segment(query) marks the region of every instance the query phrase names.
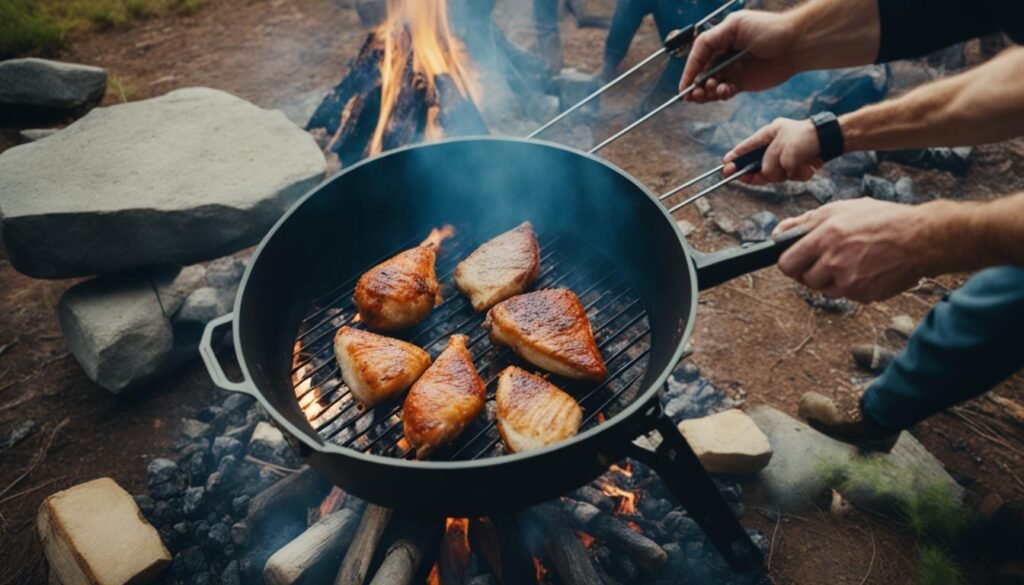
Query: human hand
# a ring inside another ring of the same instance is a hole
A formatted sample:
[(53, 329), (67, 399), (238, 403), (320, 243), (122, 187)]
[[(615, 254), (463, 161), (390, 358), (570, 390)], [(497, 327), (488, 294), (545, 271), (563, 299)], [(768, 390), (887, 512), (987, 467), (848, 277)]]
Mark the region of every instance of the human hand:
[(779, 223), (773, 233), (773, 237), (794, 228), (803, 227), (810, 232), (782, 255), (777, 265), (783, 273), (808, 287), (830, 297), (844, 297), (863, 302), (884, 300), (915, 285), (920, 278), (933, 273), (935, 246), (930, 244), (928, 215), (918, 207), (863, 198), (832, 203)]
[(731, 51), (749, 50), (748, 54), (707, 80), (687, 96), (687, 101), (702, 102), (728, 99), (742, 91), (759, 91), (779, 84), (798, 72), (799, 68), (791, 54), (797, 35), (797, 29), (789, 15), (749, 10), (743, 10), (729, 15), (722, 23), (697, 36), (690, 52), (679, 86), (680, 91), (694, 82), (700, 73), (712, 67)]
[(751, 184), (761, 184), (792, 180), (804, 181), (810, 179), (816, 170), (823, 164), (820, 158), (820, 144), (815, 127), (810, 120), (795, 120), (783, 118), (778, 118), (740, 143), (724, 156), (723, 174), (727, 176), (733, 174), (737, 169), (734, 161), (742, 155), (762, 147), (767, 146), (759, 171), (745, 175), (741, 180)]

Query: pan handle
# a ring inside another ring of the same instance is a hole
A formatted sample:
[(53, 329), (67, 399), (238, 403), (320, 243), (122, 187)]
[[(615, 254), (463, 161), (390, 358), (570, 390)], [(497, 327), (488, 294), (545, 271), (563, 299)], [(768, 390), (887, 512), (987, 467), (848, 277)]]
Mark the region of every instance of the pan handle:
[(215, 330), (222, 326), (230, 324), (233, 319), (233, 313), (228, 313), (209, 322), (205, 328), (199, 346), (200, 355), (214, 384), (223, 389), (228, 391), (245, 393), (254, 396), (254, 391), (248, 380), (237, 382), (229, 380), (222, 369), (212, 345), (212, 337)]
[(732, 279), (775, 264), (783, 253), (807, 233), (807, 228), (799, 227), (784, 232), (775, 238), (771, 238), (762, 242), (750, 243), (710, 253), (695, 252), (693, 255), (697, 273), (698, 288), (702, 290), (716, 286)]
[(645, 463), (657, 472), (689, 515), (702, 529), (733, 571), (750, 571), (762, 568), (763, 555), (733, 513), (691, 447), (673, 422), (658, 405), (652, 413), (654, 427), (663, 439), (653, 452), (630, 442), (629, 455)]

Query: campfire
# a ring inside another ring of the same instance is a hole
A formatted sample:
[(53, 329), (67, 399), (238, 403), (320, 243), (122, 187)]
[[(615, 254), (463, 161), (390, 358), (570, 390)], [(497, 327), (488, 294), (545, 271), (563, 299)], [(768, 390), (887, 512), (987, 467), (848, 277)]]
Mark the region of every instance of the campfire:
[(481, 91), (472, 65), (462, 43), (452, 32), (446, 0), (386, 0), (387, 16), (379, 26), (371, 32), (342, 80), (319, 106), (308, 125), (319, 136), (322, 147), (329, 158), (336, 157), (342, 166), (402, 145), (436, 140), (447, 136), (486, 134), (487, 128), (475, 105), (481, 97)]

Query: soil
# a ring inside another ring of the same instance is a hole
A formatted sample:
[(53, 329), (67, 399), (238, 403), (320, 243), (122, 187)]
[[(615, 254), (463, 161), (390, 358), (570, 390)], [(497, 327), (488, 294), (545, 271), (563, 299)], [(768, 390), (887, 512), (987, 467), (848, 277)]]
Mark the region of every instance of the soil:
[[(75, 281), (40, 281), (21, 276), (0, 257), (0, 437), (27, 419), (38, 423), (29, 438), (0, 454), (0, 583), (46, 583), (46, 570), (33, 530), (34, 513), (45, 495), (95, 477), (110, 476), (131, 492), (143, 492), (147, 458), (169, 455), (179, 419), (212, 402), (219, 395), (196, 360), (129, 399), (113, 396), (90, 382), (65, 348), (54, 310), (61, 293)], [(59, 59), (104, 66), (115, 79), (103, 105), (157, 96), (175, 88), (200, 85), (227, 90), (266, 108), (299, 99), (335, 84), (366, 34), (354, 10), (327, 0), (216, 0), (192, 15), (172, 15), (144, 20), (125, 30), (83, 33), (73, 38)], [(943, 277), (881, 303), (859, 306), (849, 314), (833, 314), (811, 307), (797, 292), (797, 286), (772, 268), (703, 293), (690, 359), (719, 387), (750, 405), (766, 403), (795, 416), (798, 397), (808, 390), (853, 400), (870, 376), (853, 365), (850, 344), (876, 342), (898, 350), (900, 343), (884, 333), (892, 316), (906, 314), (920, 320), (943, 291), (959, 285), (965, 275)], [(840, 518), (818, 511), (778, 517), (765, 510), (753, 483), (747, 491), (748, 511), (744, 521), (771, 536), (770, 573), (775, 583), (910, 583), (916, 548), (897, 524), (860, 511)], [(998, 418), (1000, 409), (984, 396), (952, 413), (938, 415), (913, 431), (966, 487), (973, 503), (992, 492), (1012, 501), (1024, 497), (1021, 444), (1003, 441), (964, 423), (963, 417)], [(685, 136), (686, 120), (715, 120), (729, 112), (729, 105), (697, 106), (683, 105), (608, 148), (603, 154), (658, 193), (718, 162)], [(882, 175), (908, 174), (918, 180), (919, 192), (954, 182), (965, 199), (987, 199), (1020, 187), (1010, 177), (1024, 177), (1024, 140), (977, 148), (969, 176), (959, 179), (883, 164)], [(784, 218), (817, 206), (810, 198), (773, 203), (725, 188), (710, 201), (715, 213), (738, 219), (765, 208)], [(566, 65), (591, 72), (599, 68), (605, 30), (577, 28), (570, 17), (561, 22)], [(605, 111), (592, 130), (600, 138), (626, 123), (657, 71), (630, 81), (605, 99)], [(689, 240), (699, 250), (719, 249), (738, 243), (691, 207), (676, 215), (698, 227)], [(529, 42), (529, 3), (499, 2), (503, 25), (518, 42)], [(657, 48), (656, 31), (648, 18), (634, 42), (626, 66)], [(969, 582), (987, 582), (991, 569), (987, 559), (969, 552), (962, 556)], [(1024, 379), (1019, 374), (998, 387), (993, 393), (1024, 403)], [(15, 130), (0, 130), (0, 151), (20, 142)], [(610, 14), (611, 0), (591, 1), (593, 12)]]

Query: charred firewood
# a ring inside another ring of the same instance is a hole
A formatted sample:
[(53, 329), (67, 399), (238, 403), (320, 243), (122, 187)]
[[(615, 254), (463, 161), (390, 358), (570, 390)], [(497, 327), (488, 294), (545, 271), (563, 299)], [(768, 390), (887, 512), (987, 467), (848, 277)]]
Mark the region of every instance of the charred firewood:
[(363, 585), (368, 574), (375, 553), (382, 536), (390, 521), (393, 513), (391, 509), (370, 504), (364, 513), (354, 537), (350, 545), (335, 579), (335, 585)]
[(310, 467), (305, 466), (301, 469), (280, 480), (257, 495), (250, 502), (248, 512), (248, 525), (254, 530), (259, 528), (264, 519), (277, 510), (299, 509), (316, 505), (323, 500), (332, 485)]
[(532, 557), (525, 545), (525, 539), (518, 517), (512, 513), (499, 513), (491, 515), (490, 519), (497, 533), (501, 557), (500, 568), (492, 567), (496, 574), (500, 575), (502, 585), (514, 585), (522, 583), (532, 583), (536, 581)]
[(379, 568), (369, 585), (408, 585), (412, 583), (419, 572), (424, 559), (435, 549), (442, 533), (444, 522), (443, 518), (427, 518), (418, 517), (405, 519), (396, 531), (398, 535), (388, 548)]
[(622, 550), (636, 561), (646, 572), (653, 573), (660, 569), (668, 560), (667, 553), (654, 541), (633, 529), (613, 515), (604, 513), (594, 505), (565, 498), (562, 501), (562, 507), (575, 524), (592, 535), (607, 542), (609, 546)]
[(264, 581), (269, 585), (293, 585), (299, 583), (321, 583), (329, 579), (355, 532), (359, 516), (351, 510), (343, 509), (322, 518), (316, 523), (271, 556), (264, 567)]
[(538, 526), (543, 536), (544, 549), (553, 564), (561, 584), (568, 585), (582, 584), (587, 585), (603, 583), (588, 552), (579, 538), (565, 520), (563, 512), (556, 504), (547, 503), (536, 506), (527, 512), (527, 517)]
[(610, 513), (615, 509), (615, 502), (610, 497), (591, 485), (585, 485), (570, 493), (569, 497), (576, 500), (590, 504), (598, 508), (603, 512)]

